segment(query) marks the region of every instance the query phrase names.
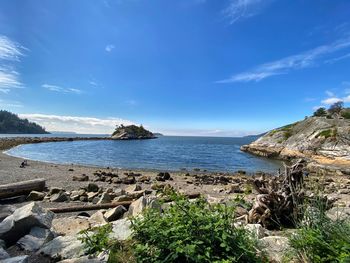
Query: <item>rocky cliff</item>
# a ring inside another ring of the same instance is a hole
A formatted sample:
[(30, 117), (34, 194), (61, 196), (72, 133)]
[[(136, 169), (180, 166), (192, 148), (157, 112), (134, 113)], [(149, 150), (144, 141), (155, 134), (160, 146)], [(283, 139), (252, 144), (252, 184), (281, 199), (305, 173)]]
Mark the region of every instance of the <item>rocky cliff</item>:
[(347, 166), (350, 165), (350, 119), (341, 118), (313, 117), (309, 117), (304, 120), (272, 130), (266, 134), (250, 144), (242, 146), (241, 150), (246, 151), (261, 156), (282, 159), (291, 159), (301, 157), (306, 158), (319, 164)]
[(151, 132), (145, 129), (142, 125), (140, 126), (132, 125), (126, 126), (120, 125), (122, 126), (118, 126), (112, 135), (111, 139), (122, 140), (126, 140), (145, 139), (152, 139), (157, 137)]

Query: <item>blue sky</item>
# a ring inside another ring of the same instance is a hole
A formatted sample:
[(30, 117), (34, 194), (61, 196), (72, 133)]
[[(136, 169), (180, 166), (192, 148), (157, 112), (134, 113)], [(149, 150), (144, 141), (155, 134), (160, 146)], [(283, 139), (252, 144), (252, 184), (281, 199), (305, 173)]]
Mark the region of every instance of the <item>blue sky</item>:
[(142, 124), (152, 130), (175, 135), (194, 135), (233, 136), (259, 133), (303, 118), (311, 114), (314, 108), (341, 100), (350, 107), (350, 1), (346, 0), (176, 0), (73, 0), (1, 0), (0, 5), (0, 107), (19, 114), (43, 125), (49, 130), (72, 131), (87, 133), (98, 133), (111, 132), (117, 122)]

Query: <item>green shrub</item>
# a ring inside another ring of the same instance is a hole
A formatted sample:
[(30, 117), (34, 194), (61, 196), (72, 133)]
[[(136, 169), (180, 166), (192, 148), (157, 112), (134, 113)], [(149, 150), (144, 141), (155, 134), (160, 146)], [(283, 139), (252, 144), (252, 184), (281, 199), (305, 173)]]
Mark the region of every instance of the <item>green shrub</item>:
[(284, 133), (284, 139), (286, 140), (292, 136), (293, 134), (291, 130), (285, 130)]
[(323, 107), (321, 107), (317, 109), (313, 114), (313, 116), (318, 117), (326, 116), (327, 114), (327, 112), (325, 108)]
[(266, 262), (264, 256), (258, 253), (259, 246), (257, 240), (248, 232), (242, 228), (238, 228), (233, 225), (234, 206), (227, 206), (222, 204), (210, 205), (202, 198), (192, 201), (181, 195), (173, 192), (169, 195), (173, 203), (162, 212), (155, 209), (146, 210), (142, 217), (132, 219), (132, 227), (134, 231), (133, 238), (135, 242), (134, 249), (134, 254), (137, 262), (148, 262), (152, 263), (159, 262), (181, 262), (185, 263), (190, 262), (245, 262), (249, 263), (260, 262)]
[(109, 234), (110, 234), (112, 230), (112, 226), (111, 224), (107, 224), (102, 226), (88, 229), (80, 231), (78, 239), (81, 240), (87, 253), (89, 254), (93, 254), (101, 252), (106, 250), (110, 248), (111, 246), (111, 241), (109, 238)]
[(331, 138), (336, 137), (337, 133), (337, 131), (334, 127), (334, 129), (329, 129), (321, 131), (316, 137), (316, 138), (323, 137), (327, 139), (327, 138)]
[(331, 221), (325, 214), (325, 207), (316, 206), (309, 208), (307, 211), (304, 218), (303, 223), (296, 233), (290, 237), (289, 241), (292, 248), (292, 255), (302, 262), (313, 263), (329, 263), (333, 262), (342, 263), (346, 263), (350, 262), (350, 222), (341, 220)]
[(350, 119), (350, 111), (344, 111), (346, 112), (342, 112), (341, 115), (344, 119)]

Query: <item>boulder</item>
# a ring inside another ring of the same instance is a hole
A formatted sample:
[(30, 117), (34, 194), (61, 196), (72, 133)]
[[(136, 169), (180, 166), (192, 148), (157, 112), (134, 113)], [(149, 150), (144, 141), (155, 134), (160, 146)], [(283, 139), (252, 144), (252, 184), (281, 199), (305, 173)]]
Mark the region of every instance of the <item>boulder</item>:
[(131, 222), (129, 219), (125, 218), (113, 222), (113, 228), (111, 234), (110, 232), (110, 237), (117, 240), (122, 241), (126, 240), (130, 237), (132, 233), (131, 226)]
[(92, 216), (88, 219), (89, 221), (93, 226), (105, 224), (107, 223), (107, 221), (105, 217), (101, 211), (98, 211), (92, 215), (90, 215)]
[(346, 219), (350, 220), (350, 207), (334, 207), (327, 211), (327, 216), (331, 219), (335, 221), (336, 220), (342, 220)]
[(110, 193), (104, 192), (101, 196), (97, 203), (98, 204), (110, 203), (112, 199), (111, 198), (109, 194)]
[(135, 184), (136, 185), (131, 185), (126, 188), (125, 187), (125, 191), (127, 194), (132, 193), (136, 191), (138, 191), (142, 190), (142, 189), (141, 185)]
[(51, 194), (50, 201), (53, 202), (64, 202), (69, 201), (69, 196), (63, 191), (61, 191), (61, 192), (53, 194), (52, 196)]
[(83, 257), (68, 259), (63, 260), (58, 262), (59, 263), (104, 263), (108, 261), (102, 261), (96, 258), (91, 258), (88, 256), (83, 256)]
[(53, 220), (52, 225), (54, 231), (60, 235), (75, 235), (79, 232), (83, 230), (85, 230), (91, 227), (91, 225), (88, 219), (88, 218), (83, 217), (79, 217), (73, 216), (74, 217), (69, 217), (62, 219), (63, 218), (55, 219)]
[(11, 257), (9, 255), (4, 248), (0, 247), (0, 262), (2, 260)]
[(98, 196), (98, 192), (88, 192), (87, 194), (87, 198), (90, 203), (94, 198)]
[(52, 221), (54, 217), (54, 213), (46, 210), (41, 207), (36, 203), (32, 202), (15, 210), (13, 214), (7, 217), (4, 221), (0, 223), (0, 239), (3, 239), (6, 243), (8, 245), (14, 244), (20, 238), (29, 233), (34, 226), (50, 229)]
[(11, 205), (0, 205), (0, 222), (1, 222), (7, 217), (13, 214), (13, 213), (16, 209), (16, 207)]
[(87, 174), (83, 174), (81, 175), (73, 175), (73, 181), (89, 181), (89, 176), (85, 175)]
[(57, 194), (58, 193), (63, 191), (63, 189), (61, 188), (55, 187), (51, 187), (49, 191), (49, 195)]
[(171, 178), (170, 174), (167, 172), (163, 172), (159, 173), (156, 177), (156, 180), (159, 181), (163, 181), (170, 180)]
[(44, 199), (45, 195), (45, 193), (36, 191), (31, 191), (27, 197), (27, 199), (26, 197), (27, 201), (40, 201)]
[(136, 216), (142, 213), (143, 210), (147, 207), (158, 209), (161, 207), (158, 201), (154, 198), (142, 196), (138, 199), (130, 204), (128, 212), (128, 216)]
[(8, 258), (1, 261), (1, 263), (28, 263), (29, 261), (29, 257), (26, 255), (22, 256), (20, 256)]
[(134, 199), (130, 196), (124, 195), (120, 195), (122, 196), (119, 196), (113, 199), (115, 200), (112, 201), (120, 202), (127, 201), (131, 201)]
[(39, 253), (43, 255), (48, 256), (53, 259), (65, 259), (78, 258), (84, 255), (84, 247), (80, 240), (78, 240), (76, 236), (58, 236), (51, 241), (45, 244), (38, 252)]
[(265, 229), (259, 224), (248, 224), (244, 226), (244, 228), (257, 238), (259, 239), (264, 237), (265, 235)]
[(97, 184), (93, 183), (89, 183), (87, 187), (87, 191), (90, 192), (98, 192), (99, 190), (99, 188)]
[(28, 235), (26, 235), (20, 239), (18, 240), (17, 244), (21, 249), (32, 252), (36, 251), (42, 247), (47, 242), (52, 240), (54, 236), (50, 230), (38, 227), (33, 227)]
[(286, 251), (290, 248), (289, 246), (288, 239), (287, 237), (275, 236), (269, 236), (261, 239), (260, 240), (262, 245), (265, 249), (268, 256), (270, 260), (269, 262), (274, 262), (278, 263), (283, 262), (283, 257)]
[(104, 217), (108, 220), (106, 221), (111, 222), (120, 219), (124, 214), (127, 210), (124, 206), (120, 205), (119, 206), (109, 209), (106, 213), (105, 211)]

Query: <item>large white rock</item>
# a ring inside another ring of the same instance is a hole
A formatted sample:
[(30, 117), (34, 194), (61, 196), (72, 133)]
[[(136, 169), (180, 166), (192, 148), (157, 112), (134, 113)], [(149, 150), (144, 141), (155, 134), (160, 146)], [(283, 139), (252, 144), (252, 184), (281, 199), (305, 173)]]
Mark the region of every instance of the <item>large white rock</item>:
[(4, 221), (0, 223), (0, 239), (3, 239), (8, 246), (14, 243), (20, 238), (29, 233), (32, 228), (36, 226), (49, 229), (51, 225), (54, 215), (51, 211), (47, 211), (36, 203), (32, 202), (15, 210), (13, 214), (4, 219)]
[(270, 236), (260, 239), (260, 240), (263, 247), (264, 247), (271, 262), (280, 263), (284, 262), (283, 261), (283, 257), (286, 251), (290, 248), (289, 246), (288, 239), (287, 237), (277, 236)]
[(53, 235), (51, 231), (48, 229), (46, 229), (38, 227), (33, 227), (28, 235), (26, 235), (20, 239), (18, 240), (17, 245), (21, 248), (27, 251), (32, 251), (30, 252), (36, 251), (41, 248), (44, 244), (53, 239)]
[(112, 239), (116, 239), (120, 241), (123, 241), (127, 239), (131, 236), (132, 232), (131, 228), (131, 222), (129, 219), (125, 218), (113, 222), (113, 227), (112, 232), (110, 235), (110, 236)]
[(89, 258), (88, 256), (84, 256), (79, 258), (66, 259), (58, 262), (59, 263), (103, 263), (108, 261), (104, 261), (94, 258)]
[(259, 239), (264, 237), (265, 235), (265, 229), (259, 224), (248, 224), (244, 226), (245, 229), (251, 233), (257, 238)]
[(39, 253), (48, 256), (53, 259), (65, 259), (78, 258), (84, 255), (84, 249), (83, 245), (80, 240), (78, 240), (76, 236), (60, 236), (55, 238), (51, 241), (45, 244), (38, 252)]
[(350, 220), (350, 207), (334, 207), (327, 211), (327, 215), (330, 219), (335, 220)]
[(7, 254), (6, 250), (1, 247), (0, 248), (0, 263), (1, 261), (2, 260), (10, 257), (8, 253)]
[(117, 220), (121, 218), (126, 211), (127, 211), (125, 207), (121, 205), (118, 206), (110, 209), (105, 212), (104, 216), (108, 221), (109, 222)]
[(83, 217), (71, 216), (73, 217), (61, 218), (57, 218), (52, 221), (52, 227), (54, 231), (60, 235), (75, 235), (79, 232), (83, 230), (85, 230), (91, 227), (91, 224), (88, 217)]
[(25, 263), (29, 262), (29, 257), (26, 255), (22, 256), (20, 256), (8, 258), (1, 261), (1, 263)]
[(142, 213), (144, 209), (148, 207), (150, 208), (157, 209), (161, 209), (161, 206), (156, 198), (155, 198), (143, 196), (136, 200), (137, 201), (132, 202), (129, 208), (127, 215), (130, 216), (134, 217)]

